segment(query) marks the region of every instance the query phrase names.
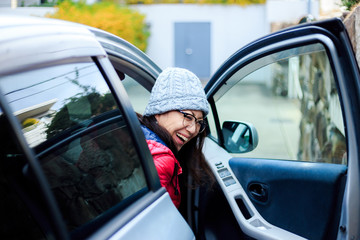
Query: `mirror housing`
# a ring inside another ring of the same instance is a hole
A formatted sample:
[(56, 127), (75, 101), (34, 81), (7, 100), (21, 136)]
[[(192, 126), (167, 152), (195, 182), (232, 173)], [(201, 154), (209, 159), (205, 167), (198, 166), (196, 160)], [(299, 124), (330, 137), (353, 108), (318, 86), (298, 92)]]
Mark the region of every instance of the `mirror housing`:
[(244, 153), (249, 152), (253, 150), (257, 147), (258, 143), (258, 135), (257, 131), (253, 125), (249, 123), (232, 121), (224, 121), (222, 128), (222, 132), (224, 139), (224, 146), (227, 151), (231, 153)]

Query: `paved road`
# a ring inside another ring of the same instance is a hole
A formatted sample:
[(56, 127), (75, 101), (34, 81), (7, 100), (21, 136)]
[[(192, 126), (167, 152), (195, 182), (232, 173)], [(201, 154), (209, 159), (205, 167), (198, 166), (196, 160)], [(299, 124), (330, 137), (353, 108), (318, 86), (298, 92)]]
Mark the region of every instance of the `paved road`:
[(230, 120), (245, 121), (253, 124), (258, 131), (259, 139), (258, 147), (254, 151), (250, 153), (238, 155), (238, 156), (251, 157), (289, 159), (295, 160), (298, 151), (299, 135), (299, 125), (301, 115), (299, 101), (294, 99), (290, 99), (280, 96), (274, 97), (270, 90), (264, 85), (256, 85), (244, 84), (232, 89), (218, 102), (221, 121)]

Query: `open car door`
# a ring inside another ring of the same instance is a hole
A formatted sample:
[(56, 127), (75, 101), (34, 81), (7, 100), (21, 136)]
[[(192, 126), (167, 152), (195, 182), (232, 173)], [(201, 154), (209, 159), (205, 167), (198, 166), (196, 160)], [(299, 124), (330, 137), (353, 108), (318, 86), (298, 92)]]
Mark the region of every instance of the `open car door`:
[(214, 75), (205, 88), (211, 108), (211, 112), (208, 117), (209, 126), (207, 139), (203, 150), (207, 161), (211, 167), (216, 178), (216, 183), (210, 190), (200, 189), (190, 197), (193, 211), (189, 211), (188, 219), (199, 239), (359, 239), (359, 221), (360, 223), (359, 167), (360, 127), (359, 123), (360, 110), (359, 71), (345, 27), (339, 18), (324, 21), (304, 24), (275, 33), (258, 40), (242, 48), (227, 60)]

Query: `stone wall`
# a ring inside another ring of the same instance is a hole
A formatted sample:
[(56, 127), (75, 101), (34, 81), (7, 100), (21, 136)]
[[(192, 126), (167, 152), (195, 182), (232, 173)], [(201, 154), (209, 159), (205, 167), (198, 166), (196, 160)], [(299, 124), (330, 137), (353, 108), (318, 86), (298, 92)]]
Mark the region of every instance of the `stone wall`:
[[(340, 104), (335, 84), (328, 59), (325, 52), (299, 56), (299, 68), (297, 80), (301, 88), (302, 96), (297, 99), (301, 102), (300, 110), (301, 114), (299, 148), (297, 159), (305, 161), (322, 162), (341, 164), (346, 164), (346, 142)], [(359, 7), (341, 17), (348, 31), (357, 61), (360, 63), (360, 7)], [(286, 61), (280, 68), (278, 76), (273, 83), (273, 94), (289, 98), (294, 98), (289, 93), (289, 84), (288, 74), (290, 63)], [(299, 23), (279, 23), (272, 25), (272, 30), (275, 31), (298, 24)]]
[(302, 114), (300, 125), (300, 139), (299, 144), (298, 160), (318, 162), (323, 162), (341, 164), (346, 164), (346, 140), (344, 136), (344, 130), (340, 104), (335, 82), (333, 76), (328, 58), (325, 52), (318, 52), (307, 55), (303, 55), (299, 57), (299, 81), (303, 95), (299, 100), (301, 101), (301, 106), (300, 110)]
[(346, 15), (343, 21), (345, 25), (349, 35), (353, 48), (355, 55), (357, 61), (359, 66), (360, 60), (360, 10), (360, 4), (359, 6), (354, 8), (351, 12)]

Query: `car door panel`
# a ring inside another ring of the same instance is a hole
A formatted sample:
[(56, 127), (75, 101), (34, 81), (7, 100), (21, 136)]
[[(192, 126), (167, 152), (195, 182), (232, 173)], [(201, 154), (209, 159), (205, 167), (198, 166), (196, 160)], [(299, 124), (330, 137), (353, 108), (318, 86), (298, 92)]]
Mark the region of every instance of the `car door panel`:
[[(230, 167), (229, 162), (232, 156), (219, 146), (211, 139), (207, 138), (205, 142), (203, 151), (206, 159), (213, 172), (216, 179), (232, 211), (234, 216), (246, 238), (263, 239), (304, 239), (303, 237), (280, 228), (266, 221), (257, 210), (249, 198), (246, 192), (237, 179), (234, 173)], [(205, 194), (208, 201), (216, 201), (215, 197), (208, 193), (212, 191), (211, 190)], [(237, 235), (232, 237), (244, 238), (245, 237)], [(221, 202), (217, 202), (216, 205), (221, 206)], [(224, 169), (228, 173), (224, 174)], [(236, 233), (234, 230), (232, 234)]]
[[(277, 32), (249, 44), (230, 57), (213, 76), (205, 88), (211, 108), (211, 112), (208, 118), (209, 123), (208, 136), (203, 152), (232, 211), (242, 231), (249, 237), (257, 239), (346, 239), (359, 236), (358, 220), (360, 216), (358, 211), (359, 193), (356, 189), (359, 184), (359, 151), (358, 147), (360, 131), (356, 123), (359, 116), (359, 70), (344, 26), (338, 18), (320, 22), (300, 25)], [(247, 154), (223, 150), (229, 134), (224, 135), (222, 124), (227, 121), (237, 122), (242, 121), (252, 123), (257, 130), (259, 140), (257, 148)]]
[[(304, 162), (284, 161), (242, 158), (233, 158), (229, 160), (229, 164), (236, 177), (258, 211), (267, 221), (277, 226), (305, 237), (309, 239), (332, 239), (336, 238), (337, 231), (326, 231), (326, 229), (336, 229), (340, 219), (339, 210), (341, 207), (343, 192), (344, 194), (347, 167), (343, 165), (312, 163)], [(265, 195), (264, 200), (260, 200), (256, 197), (260, 194)]]
[(195, 216), (199, 218), (197, 233), (196, 238), (204, 240), (205, 239), (225, 239), (229, 240), (244, 239), (254, 239), (247, 236), (241, 229), (223, 192), (219, 184), (215, 183), (210, 192), (206, 187), (201, 187), (199, 191), (199, 202), (202, 204), (198, 204), (195, 212)]
[[(154, 202), (141, 211), (122, 228), (109, 238), (110, 240), (125, 239), (143, 239), (143, 238), (156, 240), (157, 239), (176, 239), (180, 240), (185, 239), (195, 239), (193, 233), (185, 221), (177, 211), (168, 194), (168, 193), (163, 190), (161, 196), (157, 198)], [(159, 226), (168, 226), (170, 221), (172, 227), (168, 227), (159, 229)], [(109, 225), (116, 224), (118, 220), (114, 219)], [(91, 239), (98, 239), (96, 235)], [(153, 229), (157, 230), (155, 235)]]

